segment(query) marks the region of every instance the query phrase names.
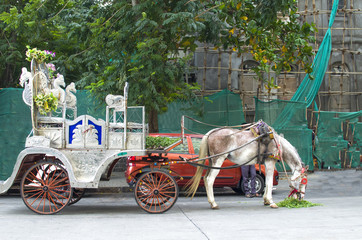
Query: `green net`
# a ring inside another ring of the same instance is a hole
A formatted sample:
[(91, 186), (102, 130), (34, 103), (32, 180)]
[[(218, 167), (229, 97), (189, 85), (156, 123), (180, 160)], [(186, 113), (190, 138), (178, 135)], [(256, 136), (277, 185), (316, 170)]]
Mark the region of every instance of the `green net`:
[[(11, 174), (18, 155), (25, 147), (25, 143), (26, 137), (30, 134), (32, 129), (30, 108), (23, 102), (22, 95), (23, 89), (8, 88), (0, 90), (0, 147), (0, 155), (2, 156), (0, 160), (0, 180), (6, 180)], [(100, 105), (96, 99), (92, 98), (88, 91), (77, 91), (76, 97), (77, 95), (78, 116), (87, 114), (97, 118), (105, 119), (105, 106)]]
[(334, 0), (329, 22), (329, 27), (326, 33), (315, 57), (313, 61), (311, 74), (307, 74), (290, 101), (274, 100), (276, 101), (264, 102), (256, 99), (256, 107), (255, 120), (262, 119), (271, 125), (279, 133), (284, 133), (286, 138), (296, 147), (304, 163), (308, 165), (312, 171), (314, 168), (312, 153), (312, 131), (307, 128), (306, 109), (311, 105), (315, 98), (323, 81), (328, 64), (331, 52), (331, 30), (338, 7), (338, 0)]
[[(286, 139), (297, 149), (300, 156), (303, 162), (308, 165), (311, 170), (313, 170), (312, 145), (312, 131), (307, 127), (306, 108), (306, 103), (302, 102), (297, 102), (281, 100), (275, 100), (268, 102), (264, 102), (255, 98), (256, 108), (255, 120), (261, 119), (267, 123), (275, 129), (279, 134), (283, 134)], [(286, 115), (287, 118), (281, 126), (279, 119), (281, 114), (286, 111), (286, 109), (290, 110), (289, 114)], [(282, 171), (283, 170), (281, 166), (277, 165), (277, 170)]]
[(29, 135), (32, 128), (30, 110), (28, 106), (23, 102), (21, 89), (13, 89), (4, 89), (0, 90), (0, 138), (0, 180), (6, 180), (11, 174), (18, 155), (24, 148), (26, 137)]
[(315, 144), (315, 150), (314, 154), (318, 161), (319, 167), (324, 169), (352, 167), (359, 167), (360, 165), (359, 157), (361, 149), (361, 137), (362, 123), (357, 121), (361, 115), (362, 117), (362, 111), (356, 112), (327, 112), (321, 111), (317, 113), (318, 124), (317, 133), (317, 140)]
[[(242, 102), (239, 95), (227, 90), (222, 91), (209, 96), (200, 103), (196, 102), (192, 104), (181, 102), (176, 102), (169, 104), (167, 113), (159, 115), (159, 132), (181, 133), (181, 119), (182, 115), (185, 115), (202, 122), (209, 124), (209, 126), (186, 118), (184, 124), (188, 131), (188, 133), (199, 133), (204, 134), (217, 126), (226, 126), (239, 125), (245, 123), (245, 119), (242, 107)], [(199, 111), (203, 115), (201, 116), (195, 114), (195, 110)]]
[(327, 69), (332, 47), (331, 38), (331, 28), (334, 22), (335, 17), (337, 12), (339, 0), (334, 0), (329, 22), (329, 26), (321, 44), (315, 57), (312, 66), (313, 70), (311, 74), (307, 74), (290, 101), (302, 101), (307, 103), (307, 108), (311, 105), (315, 98), (318, 92), (322, 82), (324, 78), (325, 73)]
[(360, 148), (362, 149), (362, 122), (358, 122), (353, 124), (352, 125), (352, 133), (354, 137), (353, 140), (354, 138), (354, 144), (355, 144)]

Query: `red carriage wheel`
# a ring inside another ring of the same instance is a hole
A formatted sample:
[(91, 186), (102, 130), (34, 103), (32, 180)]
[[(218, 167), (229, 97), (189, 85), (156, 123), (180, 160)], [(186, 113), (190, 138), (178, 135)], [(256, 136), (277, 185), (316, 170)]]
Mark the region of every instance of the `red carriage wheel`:
[(157, 170), (155, 171), (147, 172), (142, 175), (138, 180), (134, 189), (135, 197), (137, 204), (144, 210), (150, 213), (162, 213), (168, 210), (173, 206), (176, 201), (178, 197), (179, 191), (178, 186), (174, 178), (169, 174), (163, 171)]
[(34, 165), (24, 174), (21, 184), (21, 196), (26, 206), (33, 211), (40, 214), (53, 214), (62, 210), (69, 202), (72, 196), (72, 190), (67, 172), (63, 167), (56, 163), (42, 162)]
[[(84, 188), (72, 188), (72, 197), (69, 202), (68, 205), (71, 205), (76, 203), (84, 196), (85, 190)], [(58, 169), (53, 173), (47, 175), (51, 175), (54, 176), (58, 174), (62, 174), (62, 170)], [(45, 170), (47, 172), (49, 168), (50, 170), (50, 165), (48, 165)], [(58, 204), (55, 198), (55, 203), (59, 205), (62, 205), (61, 201), (59, 204)], [(62, 166), (63, 168), (63, 165)]]
[(80, 200), (83, 196), (85, 192), (85, 189), (83, 188), (73, 188), (73, 192), (72, 197), (68, 205), (70, 205), (74, 204)]

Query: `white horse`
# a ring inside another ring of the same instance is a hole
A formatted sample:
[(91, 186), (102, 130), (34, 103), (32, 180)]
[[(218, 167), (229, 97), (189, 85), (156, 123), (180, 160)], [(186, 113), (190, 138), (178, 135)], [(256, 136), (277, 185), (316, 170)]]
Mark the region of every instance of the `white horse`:
[[(265, 178), (266, 188), (264, 194), (264, 204), (274, 208), (278, 207), (272, 200), (273, 175), (276, 161), (276, 157), (268, 157), (271, 156), (277, 156), (285, 161), (292, 170), (292, 174), (290, 183), (295, 190), (292, 194), (294, 197), (299, 192), (300, 198), (304, 198), (305, 188), (306, 185), (300, 184), (301, 180), (301, 175), (303, 168), (301, 159), (297, 151), (286, 139), (279, 135), (269, 126), (262, 122), (259, 122), (249, 131), (225, 128), (214, 129), (208, 132), (203, 138), (201, 142), (199, 160), (209, 156), (213, 156), (209, 162), (209, 166), (213, 167), (208, 169), (204, 177), (204, 182), (208, 199), (212, 209), (219, 208), (215, 201), (213, 191), (213, 186), (215, 179), (219, 172), (224, 160), (227, 158), (236, 164), (242, 165), (257, 164), (258, 154), (266, 154), (265, 162), (266, 172), (266, 180)], [(195, 174), (188, 184), (189, 186), (187, 193), (193, 197), (199, 185), (202, 175), (203, 167), (198, 166)], [(254, 141), (257, 135), (262, 136), (258, 141)], [(239, 148), (245, 144), (247, 144), (245, 147)], [(303, 179), (307, 177), (303, 175)]]

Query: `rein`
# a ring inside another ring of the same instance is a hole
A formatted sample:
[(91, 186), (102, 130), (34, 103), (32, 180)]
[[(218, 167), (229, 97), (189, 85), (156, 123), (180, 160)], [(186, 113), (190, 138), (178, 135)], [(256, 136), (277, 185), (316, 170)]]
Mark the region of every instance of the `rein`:
[[(255, 155), (255, 156), (251, 158), (246, 162), (242, 164), (236, 164), (231, 166), (225, 167), (215, 167), (203, 164), (197, 163), (196, 162), (198, 161), (189, 161), (186, 159), (180, 156), (179, 157), (180, 159), (193, 166), (199, 166), (208, 169), (217, 169), (221, 170), (226, 169), (231, 169), (239, 167), (246, 165), (250, 162), (255, 158), (259, 156), (257, 155)], [(272, 154), (270, 154), (263, 154), (268, 156)], [(210, 158), (213, 156), (209, 157)]]
[[(200, 159), (197, 157), (192, 158), (188, 159), (182, 158), (180, 155), (180, 158), (188, 163), (192, 162), (196, 162), (205, 160), (220, 156), (225, 154), (233, 152), (246, 146), (257, 140), (258, 140), (268, 134), (270, 133), (266, 133), (262, 135), (261, 135), (246, 143), (238, 147), (231, 150), (227, 151), (217, 154)], [(197, 159), (199, 160), (196, 160)], [(197, 161), (194, 161), (195, 160)]]
[[(183, 116), (193, 121), (204, 125), (218, 128), (219, 130), (229, 128), (234, 128), (232, 129), (239, 128), (243, 128), (235, 132), (224, 136), (231, 136), (238, 133), (251, 129), (255, 126), (262, 122), (261, 120), (255, 123), (251, 123), (239, 125), (229, 126), (222, 126), (214, 125), (206, 123), (200, 121), (185, 115)], [(191, 130), (183, 126), (182, 127), (183, 129), (195, 134), (203, 134)]]
[(201, 164), (197, 163), (197, 162), (209, 159), (233, 152), (234, 151), (238, 150), (248, 145), (253, 142), (258, 140), (266, 136), (267, 135), (271, 136), (269, 135), (273, 132), (267, 132), (263, 134), (258, 136), (252, 140), (238, 147), (228, 151), (217, 154), (200, 159), (197, 157), (192, 158), (188, 159), (179, 156), (179, 158), (188, 164), (192, 165), (193, 166), (199, 166), (208, 169), (231, 169), (246, 165), (251, 162), (251, 161), (257, 157), (260, 158), (260, 155), (269, 156), (273, 156), (271, 155), (273, 154), (269, 153), (260, 154), (260, 147), (257, 155), (251, 158), (246, 162), (242, 164), (236, 164), (231, 166), (225, 167), (215, 167), (203, 164)]

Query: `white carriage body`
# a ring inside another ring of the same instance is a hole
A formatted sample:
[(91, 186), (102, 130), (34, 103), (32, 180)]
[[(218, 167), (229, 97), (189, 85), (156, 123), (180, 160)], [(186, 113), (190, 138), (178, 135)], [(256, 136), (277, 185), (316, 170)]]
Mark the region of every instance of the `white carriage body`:
[[(33, 59), (30, 73), (24, 67), (21, 82), (24, 86), (23, 98), (25, 103), (31, 107), (33, 133), (27, 137), (24, 151), (19, 154), (12, 174), (6, 181), (0, 182), (0, 194), (6, 192), (13, 184), (19, 173), (26, 158), (33, 156), (49, 157), (61, 162), (69, 174), (71, 186), (75, 188), (98, 188), (102, 175), (115, 160), (128, 156), (140, 156), (146, 154), (145, 147), (146, 126), (145, 121), (145, 111), (143, 106), (127, 107), (128, 83), (124, 89), (124, 95), (108, 95), (106, 99), (107, 106), (105, 120), (86, 115), (77, 116), (77, 110), (74, 83), (70, 84), (65, 90), (60, 87), (65, 85), (63, 75), (58, 75), (57, 79), (50, 79), (46, 65), (37, 63)], [(38, 93), (53, 93), (58, 99), (58, 111), (45, 115), (41, 115), (33, 99)], [(127, 112), (137, 115), (136, 121), (128, 122)], [(68, 91), (68, 87), (72, 87), (73, 91)]]

